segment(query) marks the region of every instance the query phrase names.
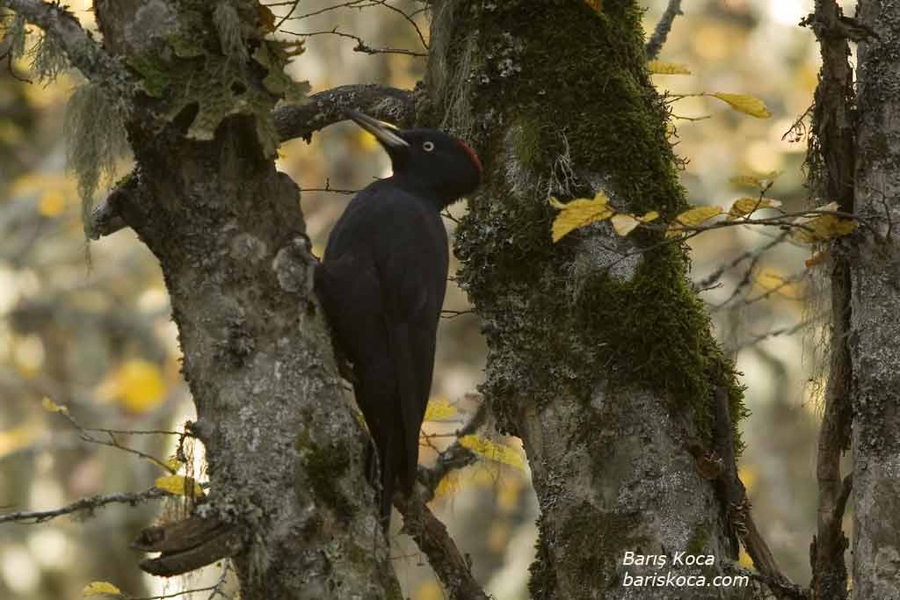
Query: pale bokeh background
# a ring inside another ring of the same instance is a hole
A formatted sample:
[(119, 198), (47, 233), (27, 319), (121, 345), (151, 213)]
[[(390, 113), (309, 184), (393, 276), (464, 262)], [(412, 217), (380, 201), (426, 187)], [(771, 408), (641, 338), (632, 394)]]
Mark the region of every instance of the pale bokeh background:
[[(82, 426), (137, 430), (178, 428), (194, 410), (179, 374), (179, 352), (158, 265), (129, 230), (91, 244), (88, 267), (74, 182), (65, 170), (65, 146), (61, 136), (65, 100), (79, 80), (71, 73), (48, 85), (22, 83), (0, 70), (0, 511), (49, 509), (87, 495), (148, 489), (162, 471), (151, 463), (110, 448), (84, 443), (68, 421), (40, 408), (44, 395), (69, 407)], [(782, 172), (766, 195), (781, 200), (789, 211), (807, 205), (803, 168), (805, 140), (793, 144), (781, 138), (811, 103), (819, 63), (813, 34), (795, 25), (812, 7), (812, 0), (684, 0), (685, 16), (679, 18), (659, 59), (688, 65), (691, 76), (655, 76), (658, 86), (678, 94), (721, 91), (753, 94), (765, 100), (773, 116), (765, 121), (739, 114), (712, 98), (687, 98), (672, 105), (675, 115), (705, 120), (677, 120), (676, 152), (688, 162), (681, 176), (693, 203), (727, 206), (737, 197), (756, 193), (729, 183), (730, 176)], [(804, 266), (810, 249), (782, 243), (761, 256), (738, 297), (731, 293), (745, 277), (747, 262), (723, 275), (721, 287), (702, 293), (713, 312), (718, 335), (744, 375), (751, 416), (743, 423), (747, 448), (740, 465), (759, 523), (784, 569), (799, 584), (809, 581), (808, 548), (815, 524), (815, 393), (823, 373), (815, 353), (815, 325), (824, 317), (814, 270)], [(136, 508), (113, 506), (82, 520), (63, 518), (40, 525), (0, 524), (0, 598), (11, 600), (76, 600), (87, 582), (107, 579), (135, 597), (214, 584), (221, 569), (167, 582), (144, 576), (135, 566), (141, 555), (126, 548), (135, 533), (159, 515), (160, 501)], [(443, 487), (433, 506), (463, 550), (472, 556), (476, 576), (498, 600), (527, 599), (527, 568), (534, 555), (536, 504), (527, 471), (488, 461), (459, 472)], [(315, 136), (310, 145), (298, 140), (282, 146), (279, 166), (305, 188), (357, 189), (388, 172), (388, 162), (372, 139), (350, 124), (338, 124)], [(309, 80), (315, 91), (346, 83), (379, 82), (410, 88), (421, 77), (424, 59), (397, 55), (372, 56), (353, 52), (353, 40), (317, 35), (293, 67), (296, 78)], [(442, 322), (433, 395), (454, 405), (459, 413), (425, 427), (429, 433), (452, 432), (473, 407), (463, 397), (479, 383), (485, 354), (475, 315), (465, 314)], [(360, 36), (370, 45), (422, 50), (412, 27), (393, 12), (374, 6), (365, 10), (343, 9), (288, 23), (286, 29), (305, 32), (339, 29)], [(768, 243), (777, 232), (733, 228), (705, 234), (692, 241), (695, 280), (699, 281), (743, 252)], [(397, 535), (394, 550), (400, 582), (414, 600), (443, 598), (422, 556), (408, 538)], [(301, 202), (315, 247), (320, 252), (349, 195), (305, 191)], [(166, 460), (178, 441), (170, 436), (123, 435), (120, 441)], [(646, 29), (653, 29), (665, 1), (647, 1)], [(451, 284), (446, 309), (466, 310), (466, 297)], [(85, 26), (94, 26), (84, 0), (70, 4)], [(297, 15), (331, 5), (319, 0), (302, 1)], [(493, 440), (521, 452), (518, 441), (494, 436)], [(200, 450), (191, 469), (202, 479)], [(411, 12), (422, 5), (397, 1), (395, 5)], [(427, 30), (425, 14), (415, 18)], [(27, 77), (27, 62), (16, 71)]]

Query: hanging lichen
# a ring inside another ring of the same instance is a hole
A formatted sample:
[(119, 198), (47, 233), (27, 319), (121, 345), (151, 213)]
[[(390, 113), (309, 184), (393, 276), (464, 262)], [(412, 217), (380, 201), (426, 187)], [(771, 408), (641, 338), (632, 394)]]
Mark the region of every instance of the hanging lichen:
[(53, 81), (64, 71), (68, 68), (68, 61), (64, 52), (53, 38), (53, 36), (45, 35), (41, 35), (35, 45), (30, 51), (32, 56), (31, 67), (38, 80), (44, 83), (49, 83)]
[(26, 28), (26, 23), (24, 18), (21, 14), (16, 14), (9, 26), (3, 32), (2, 38), (0, 38), (0, 57), (8, 57), (15, 60), (24, 56), (25, 50)]
[(127, 152), (127, 145), (124, 124), (116, 107), (100, 84), (86, 83), (77, 88), (68, 102), (64, 127), (67, 140), (67, 155), (68, 165), (76, 174), (82, 206), (82, 219), (87, 232), (94, 195), (102, 180), (109, 182), (114, 179), (116, 160)]
[(223, 2), (217, 6), (213, 14), (213, 20), (222, 50), (225, 56), (242, 64), (248, 60), (248, 53), (242, 29), (242, 22), (234, 6), (228, 2)]

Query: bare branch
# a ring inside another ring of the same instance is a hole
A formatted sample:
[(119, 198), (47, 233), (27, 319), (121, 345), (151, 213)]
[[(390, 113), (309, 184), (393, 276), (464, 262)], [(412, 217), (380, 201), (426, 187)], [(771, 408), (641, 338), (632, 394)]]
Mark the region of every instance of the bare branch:
[(418, 478), (425, 488), (423, 499), (427, 503), (434, 497), (435, 491), (439, 484), (450, 472), (465, 467), (477, 461), (477, 455), (469, 449), (460, 444), (459, 439), (476, 432), (486, 421), (488, 412), (487, 403), (482, 400), (475, 413), (466, 425), (465, 425), (455, 433), (456, 440), (437, 457), (434, 467), (429, 468), (419, 467)]
[(142, 492), (130, 492), (95, 496), (80, 499), (72, 504), (55, 509), (44, 511), (21, 511), (0, 515), (0, 523), (9, 522), (18, 522), (30, 524), (41, 523), (62, 516), (82, 512), (90, 512), (96, 509), (112, 504), (126, 504), (134, 506), (148, 500), (171, 496), (170, 492), (154, 487)]
[(389, 4), (387, 0), (376, 0), (379, 4), (392, 11), (402, 16), (414, 29), (419, 39), (421, 44), (426, 49), (430, 48), (426, 41), (423, 33), (416, 22), (411, 18), (419, 11), (414, 11), (414, 13), (408, 14), (400, 9)]
[[(411, 127), (415, 121), (416, 109), (415, 95), (412, 91), (375, 84), (354, 84), (337, 87), (314, 94), (302, 105), (294, 104), (282, 106), (272, 112), (273, 121), (282, 142), (301, 137), (309, 143), (313, 133), (345, 119), (344, 111), (349, 108), (358, 109), (378, 119), (392, 122), (400, 127)], [(143, 190), (139, 172), (135, 171), (126, 177), (110, 194), (107, 198), (96, 206), (86, 228), (89, 238), (95, 240), (128, 227), (122, 217), (120, 207), (123, 201), (131, 197), (131, 203), (138, 203)], [(344, 193), (353, 193), (348, 190), (333, 190), (327, 182), (325, 189), (312, 189), (304, 191), (320, 191)]]
[(742, 342), (735, 347), (735, 351), (752, 346), (768, 339), (776, 337), (793, 335), (799, 331), (816, 323), (819, 319), (811, 319), (802, 321), (794, 325), (778, 328), (752, 337), (747, 340)]
[[(753, 518), (745, 487), (741, 481), (737, 472), (735, 452), (734, 434), (727, 390), (720, 385), (715, 391), (713, 429), (714, 434), (713, 451), (723, 468), (717, 479), (720, 491), (729, 510), (729, 521), (733, 533), (740, 541), (753, 561), (754, 567), (782, 590), (791, 590), (791, 594), (782, 593), (786, 596), (802, 598), (802, 590), (791, 582), (781, 571), (772, 553), (757, 527)], [(732, 548), (732, 552), (736, 555), (736, 548)]]
[(340, 86), (311, 95), (307, 103), (300, 105), (286, 105), (273, 111), (273, 117), (277, 131), (282, 142), (299, 137), (309, 141), (313, 133), (333, 124), (345, 119), (344, 113), (345, 109), (352, 108), (360, 110), (378, 119), (392, 122), (400, 127), (409, 127), (415, 122), (415, 98), (413, 92), (375, 84), (361, 84)]
[(411, 536), (428, 559), (432, 568), (438, 576), (451, 600), (488, 600), (488, 597), (472, 576), (468, 563), (449, 535), (443, 523), (435, 517), (417, 492), (413, 492), (407, 499), (398, 493), (394, 497), (394, 505), (404, 517), (404, 531)]
[(644, 47), (648, 61), (657, 58), (663, 46), (672, 27), (674, 20), (678, 15), (682, 15), (681, 6), (682, 0), (669, 0), (668, 5), (662, 16), (656, 26), (653, 34)]
[[(165, 462), (145, 452), (124, 445), (118, 440), (116, 430), (106, 429), (89, 429), (84, 427), (72, 416), (67, 408), (63, 407), (59, 407), (55, 412), (65, 418), (74, 427), (78, 430), (80, 439), (86, 442), (111, 447), (134, 455), (150, 462), (160, 467), (170, 473), (175, 474), (177, 470)], [(91, 433), (104, 433), (108, 439), (100, 439)], [(185, 436), (189, 434), (181, 434)]]
[(353, 0), (319, 9), (294, 17), (292, 15), (295, 10), (298, 3), (296, 0), (291, 0), (291, 2), (287, 2), (268, 4), (269, 7), (278, 6), (291, 5), (290, 11), (278, 24), (276, 28), (280, 28), (284, 21), (290, 20), (295, 21), (299, 21), (314, 16), (339, 9), (360, 9), (377, 6), (382, 6), (402, 16), (414, 29), (423, 47), (428, 49), (428, 45), (421, 29), (414, 20), (415, 16), (421, 13), (425, 9), (420, 9), (407, 13), (400, 9), (388, 3), (388, 0)]
[(719, 281), (726, 271), (737, 266), (745, 260), (750, 259), (751, 265), (755, 263), (762, 254), (783, 242), (789, 235), (791, 231), (783, 231), (763, 246), (757, 248), (749, 249), (728, 263), (720, 266), (712, 273), (694, 285), (694, 290), (699, 292), (710, 289)]
[(58, 3), (49, 3), (38, 0), (0, 0), (0, 7), (6, 7), (24, 16), (27, 21), (43, 29), (47, 35), (51, 35), (56, 43), (64, 50), (71, 64), (78, 69), (89, 79), (100, 79), (107, 85), (117, 89), (120, 95), (129, 96), (132, 88), (131, 83), (133, 79), (121, 65), (95, 42), (81, 26), (76, 17)]
[(367, 54), (399, 54), (417, 57), (426, 57), (427, 53), (418, 52), (406, 49), (390, 48), (376, 48), (368, 45), (359, 36), (338, 31), (338, 26), (330, 30), (307, 32), (298, 32), (283, 30), (283, 33), (306, 38), (325, 35), (332, 35), (354, 40), (358, 43), (353, 49), (355, 52), (359, 52)]
[(326, 183), (324, 187), (316, 188), (300, 188), (301, 193), (306, 192), (323, 192), (340, 194), (347, 195), (356, 194), (361, 190), (355, 189), (347, 189), (335, 188), (331, 187), (329, 179), (326, 179)]

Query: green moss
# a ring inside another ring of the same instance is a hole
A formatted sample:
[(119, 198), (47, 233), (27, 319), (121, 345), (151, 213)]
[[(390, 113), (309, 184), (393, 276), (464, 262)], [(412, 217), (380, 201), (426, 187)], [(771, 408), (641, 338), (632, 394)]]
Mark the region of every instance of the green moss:
[(538, 122), (520, 117), (513, 126), (512, 131), (514, 136), (513, 143), (513, 152), (516, 160), (525, 168), (535, 171), (543, 166), (541, 161), (546, 160), (542, 145), (542, 136)]
[(686, 546), (686, 550), (689, 555), (699, 555), (707, 552), (706, 547), (709, 540), (710, 534), (709, 528), (704, 525), (698, 525)]
[(599, 353), (608, 366), (609, 385), (647, 387), (675, 400), (681, 407), (691, 409), (701, 433), (710, 434), (711, 404), (714, 383), (711, 378), (721, 359), (721, 353), (710, 335), (709, 320), (704, 308), (686, 282), (683, 261), (678, 248), (672, 246), (645, 254), (631, 281), (619, 282), (604, 272), (591, 276), (584, 286), (584, 301), (579, 304), (574, 323), (586, 324), (608, 351)]
[(615, 585), (618, 577), (616, 570), (616, 560), (610, 560), (610, 557), (621, 557), (628, 551), (633, 551), (646, 545), (650, 541), (647, 537), (640, 534), (641, 518), (637, 516), (627, 516), (614, 513), (602, 513), (587, 502), (572, 510), (573, 517), (566, 520), (563, 528), (559, 535), (559, 541), (566, 545), (562, 555), (570, 562), (568, 572), (577, 574), (579, 583), (586, 597), (600, 590), (606, 590)]
[(529, 567), (530, 574), (529, 583), (529, 590), (531, 597), (535, 600), (553, 599), (558, 597), (557, 586), (556, 569), (552, 561), (553, 554), (549, 550), (543, 533), (545, 528), (540, 517), (537, 522), (539, 537), (535, 546), (535, 559)]
[(335, 441), (326, 446), (319, 445), (312, 441), (307, 432), (299, 432), (295, 441), (295, 447), (300, 453), (303, 471), (306, 480), (311, 485), (316, 496), (327, 504), (335, 513), (340, 520), (347, 521), (352, 517), (354, 511), (352, 505), (339, 488), (338, 483), (349, 467), (350, 448), (343, 442)]
[[(441, 41), (450, 53), (436, 58), (432, 66), (443, 65), (444, 90), (468, 89), (473, 123), (466, 123), (484, 160), (488, 178), (481, 192), (469, 201), (470, 212), (456, 233), (455, 252), (464, 264), (458, 278), (483, 317), (490, 352), (484, 392), (494, 399), (502, 427), (514, 432), (515, 403), (523, 396), (550, 403), (562, 391), (588, 400), (600, 379), (614, 385), (643, 386), (672, 402), (672, 408), (693, 413), (699, 430), (708, 434), (714, 387), (727, 384), (735, 421), (745, 414), (734, 372), (711, 335), (708, 315), (687, 282), (688, 256), (677, 244), (660, 244), (661, 238), (646, 233), (635, 238), (647, 248), (631, 279), (588, 268), (578, 271), (575, 263), (585, 260), (586, 239), (596, 234), (589, 230), (576, 232), (554, 245), (549, 234), (556, 211), (547, 205), (548, 182), (560, 182), (573, 173), (571, 197), (592, 196), (597, 185), (608, 192), (617, 208), (639, 213), (654, 209), (668, 219), (688, 207), (678, 176), (676, 159), (665, 134), (666, 108), (648, 80), (642, 46), (641, 11), (632, 0), (606, 0), (599, 15), (583, 3), (551, 0), (537, 4), (521, 1), (498, 3), (490, 11), (456, 3), (451, 16), (442, 13), (441, 20), (451, 22), (458, 38)], [(461, 76), (464, 53), (457, 50), (473, 36), (477, 31), (479, 51), (492, 58)], [(432, 97), (433, 108), (422, 115), (440, 121), (452, 108), (440, 97)], [(572, 173), (565, 174), (558, 158), (566, 154)]]

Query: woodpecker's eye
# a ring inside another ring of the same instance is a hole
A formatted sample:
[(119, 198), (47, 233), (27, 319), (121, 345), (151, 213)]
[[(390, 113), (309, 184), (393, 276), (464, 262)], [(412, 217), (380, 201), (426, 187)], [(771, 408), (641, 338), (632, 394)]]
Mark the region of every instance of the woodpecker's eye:
[(423, 143), (423, 149), (427, 152), (432, 152), (434, 149), (434, 143), (430, 141), (427, 141)]

